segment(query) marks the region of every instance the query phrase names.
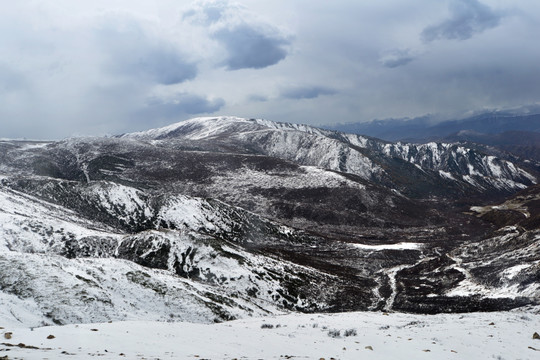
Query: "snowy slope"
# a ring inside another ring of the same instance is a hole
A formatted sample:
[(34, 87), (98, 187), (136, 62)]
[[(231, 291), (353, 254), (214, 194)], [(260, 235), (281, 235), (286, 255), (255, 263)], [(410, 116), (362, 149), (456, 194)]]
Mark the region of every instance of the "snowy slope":
[[(335, 281), (334, 277), (313, 269), (245, 250), (236, 243), (252, 242), (262, 236), (261, 241), (284, 240), (296, 236), (293, 229), (266, 221), (257, 216), (219, 202), (183, 196), (153, 197), (141, 191), (119, 184), (94, 183), (70, 187), (72, 198), (87, 199), (82, 211), (76, 206), (72, 209), (0, 186), (0, 286), (3, 317), (36, 327), (40, 323), (74, 323), (113, 320), (138, 319), (158, 320), (177, 319), (199, 322), (221, 321), (255, 314), (259, 315), (284, 309), (314, 310), (327, 308), (332, 295), (332, 286), (315, 291), (319, 283)], [(96, 220), (92, 206), (112, 217), (117, 217), (127, 224), (142, 214), (148, 218), (144, 223), (153, 227), (132, 233)], [(53, 188), (66, 187), (73, 184), (60, 181), (52, 184)], [(317, 298), (306, 295), (316, 291)]]
[(66, 242), (75, 239), (83, 242), (88, 238), (100, 239), (103, 243), (109, 243), (113, 249), (119, 238), (119, 234), (101, 229), (91, 222), (82, 218), (75, 212), (54, 204), (41, 201), (34, 197), (12, 190), (0, 186), (0, 250), (5, 251), (12, 251), (34, 253), (42, 253), (53, 252), (62, 253)]
[(58, 358), (71, 355), (79, 359), (116, 359), (120, 357), (147, 359), (298, 359), (402, 359), (537, 359), (540, 351), (540, 340), (533, 339), (533, 335), (540, 327), (540, 318), (537, 312), (480, 313), (428, 316), (406, 314), (356, 313), (325, 315), (290, 315), (242, 320), (213, 325), (138, 321), (43, 327), (33, 329), (23, 328), (0, 322), (3, 327), (0, 333), (10, 333), (10, 339), (4, 339), (0, 347), (0, 356), (29, 359)]
[(41, 326), (45, 325), (129, 320), (184, 321), (206, 323), (244, 317), (255, 314), (262, 315), (280, 311), (271, 304), (266, 304), (264, 309), (246, 298), (238, 297), (233, 300), (226, 291), (178, 277), (167, 271), (147, 268), (128, 261), (111, 258), (99, 259), (94, 258), (68, 259), (58, 256), (7, 252), (0, 254), (0, 288), (0, 322), (20, 326)]

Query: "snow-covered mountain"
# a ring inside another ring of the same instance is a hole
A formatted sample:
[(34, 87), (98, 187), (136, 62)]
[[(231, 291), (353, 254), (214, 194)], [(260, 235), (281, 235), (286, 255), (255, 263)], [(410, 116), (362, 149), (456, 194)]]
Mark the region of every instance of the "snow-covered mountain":
[[(211, 141), (224, 147), (233, 145), (237, 149), (246, 150), (290, 161), (303, 165), (309, 165), (356, 175), (366, 180), (372, 180), (394, 185), (399, 191), (407, 192), (407, 184), (399, 179), (404, 171), (409, 172), (409, 177), (422, 177), (425, 183), (452, 182), (444, 187), (451, 188), (475, 188), (481, 191), (489, 190), (510, 191), (524, 188), (536, 182), (536, 177), (508, 161), (475, 151), (457, 144), (433, 143), (422, 145), (398, 143), (389, 143), (365, 136), (339, 133), (303, 125), (270, 122), (262, 119), (247, 119), (231, 117), (220, 117), (216, 118), (197, 118), (158, 129), (123, 135), (122, 138), (129, 138), (151, 140), (163, 140), (178, 139), (194, 141)], [(396, 160), (403, 160), (418, 167), (407, 167)]]
[[(76, 138), (56, 142), (0, 141), (0, 319), (29, 325), (120, 320), (178, 320), (208, 322), (291, 311), (403, 310), (427, 313), (509, 309), (539, 302), (539, 282), (535, 275), (538, 264), (538, 223), (511, 212), (493, 215), (493, 201), (517, 203), (520, 196), (530, 199), (518, 207), (535, 219), (536, 174), (506, 159), (458, 144), (402, 144), (299, 125), (230, 117), (193, 119), (157, 129), (107, 138)], [(526, 195), (507, 197), (525, 188)]]

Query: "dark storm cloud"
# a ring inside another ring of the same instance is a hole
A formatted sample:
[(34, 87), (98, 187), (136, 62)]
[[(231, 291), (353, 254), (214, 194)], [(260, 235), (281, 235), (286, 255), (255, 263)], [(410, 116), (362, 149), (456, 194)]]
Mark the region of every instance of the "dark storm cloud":
[(198, 95), (186, 93), (180, 93), (172, 100), (165, 100), (157, 98), (152, 98), (148, 100), (145, 107), (139, 111), (139, 115), (146, 119), (153, 118), (176, 118), (185, 115), (195, 115), (212, 113), (219, 110), (225, 105), (225, 101), (221, 98), (210, 100), (204, 97)]
[(281, 90), (281, 97), (288, 99), (311, 99), (316, 98), (320, 96), (327, 95), (333, 95), (337, 93), (336, 90), (327, 87), (319, 86), (307, 86), (303, 87), (293, 87)]
[(246, 8), (239, 4), (224, 0), (215, 1), (200, 1), (193, 4), (191, 9), (186, 10), (181, 18), (194, 25), (208, 28), (208, 36), (222, 46), (225, 51), (225, 59), (219, 63), (229, 70), (250, 69), (261, 69), (276, 64), (287, 57), (290, 40), (277, 29), (261, 20), (254, 14), (249, 12)]
[(394, 68), (405, 65), (416, 59), (411, 55), (409, 50), (394, 50), (389, 52), (388, 52), (381, 57), (379, 61), (385, 67)]
[(502, 15), (494, 11), (489, 7), (481, 3), (477, 0), (452, 0), (450, 4), (450, 10), (451, 14), (450, 18), (438, 24), (427, 27), (422, 31), (421, 36), (423, 41), (428, 42), (440, 39), (446, 39), (465, 40), (471, 38), (476, 34), (499, 25)]
[(107, 69), (116, 74), (149, 82), (166, 85), (178, 84), (195, 78), (198, 72), (196, 65), (188, 60), (173, 44), (150, 38), (137, 24), (129, 23), (121, 28), (108, 25), (98, 32), (98, 40), (108, 57)]
[(227, 52), (227, 57), (224, 62), (228, 70), (235, 70), (247, 68), (260, 69), (273, 65), (284, 59), (287, 55), (287, 51), (285, 47), (290, 44), (288, 40), (276, 33), (271, 33), (247, 24), (243, 24), (232, 28), (225, 28), (219, 30), (213, 34), (213, 38), (219, 41), (225, 48)]

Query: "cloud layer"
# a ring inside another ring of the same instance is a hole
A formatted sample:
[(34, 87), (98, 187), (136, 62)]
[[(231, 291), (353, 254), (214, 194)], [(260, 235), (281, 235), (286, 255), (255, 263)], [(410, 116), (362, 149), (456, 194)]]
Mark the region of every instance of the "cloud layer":
[(532, 0), (516, 0), (508, 4), (495, 0), (471, 0), (352, 2), (347, 0), (278, 2), (267, 0), (209, 0), (180, 2), (173, 0), (142, 1), (98, 0), (83, 2), (57, 0), (53, 2), (11, 2), (4, 4), (0, 18), (0, 137), (59, 138), (75, 135), (97, 135), (142, 130), (201, 115), (218, 114), (268, 118), (272, 120), (316, 124), (370, 120), (375, 118), (408, 117), (435, 114), (448, 118), (483, 109), (515, 107), (540, 103), (540, 53), (536, 37), (540, 30), (540, 3)]

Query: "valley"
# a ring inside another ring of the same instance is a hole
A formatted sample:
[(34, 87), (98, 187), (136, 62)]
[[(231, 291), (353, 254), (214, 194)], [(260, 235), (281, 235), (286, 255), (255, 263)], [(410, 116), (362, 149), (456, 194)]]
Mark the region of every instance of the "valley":
[(158, 129), (109, 137), (67, 139), (54, 142), (0, 140), (0, 320), (5, 323), (35, 326), (133, 320), (158, 321), (184, 321), (206, 323), (293, 312), (326, 313), (349, 311), (395, 311), (424, 314), (507, 310), (540, 304), (540, 251), (538, 165), (523, 167), (508, 154), (494, 155), (456, 143), (401, 144), (301, 125), (231, 117), (196, 118)]

